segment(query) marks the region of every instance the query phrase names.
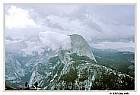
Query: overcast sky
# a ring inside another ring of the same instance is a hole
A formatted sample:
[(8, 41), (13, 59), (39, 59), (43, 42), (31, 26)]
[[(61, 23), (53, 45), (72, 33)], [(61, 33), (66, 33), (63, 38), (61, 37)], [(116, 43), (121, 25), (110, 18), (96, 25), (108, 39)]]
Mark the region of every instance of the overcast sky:
[[(134, 49), (134, 45), (135, 25), (135, 6), (133, 5), (111, 5), (79, 4), (6, 4), (5, 7), (5, 34), (6, 44), (9, 44), (14, 43), (20, 41), (28, 41), (29, 45), (32, 43), (34, 43), (39, 40), (42, 41), (43, 44), (50, 45), (50, 43), (54, 43), (52, 47), (56, 47), (58, 44), (63, 42), (67, 37), (67, 35), (72, 34), (79, 34), (83, 36), (88, 42), (91, 46), (95, 48), (106, 49), (120, 49), (124, 50), (124, 48), (133, 49)], [(34, 44), (34, 47), (38, 45), (39, 44)]]

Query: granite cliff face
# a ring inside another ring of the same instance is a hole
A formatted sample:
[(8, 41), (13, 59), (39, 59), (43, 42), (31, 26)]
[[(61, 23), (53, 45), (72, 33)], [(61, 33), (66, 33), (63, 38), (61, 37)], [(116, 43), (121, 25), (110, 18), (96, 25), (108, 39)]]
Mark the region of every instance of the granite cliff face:
[(77, 34), (72, 34), (74, 35), (70, 35), (71, 40), (71, 44), (72, 50), (71, 49), (72, 53), (76, 53), (81, 56), (87, 56), (92, 59), (96, 62), (97, 62), (93, 54), (93, 51), (92, 50), (86, 41), (82, 36)]

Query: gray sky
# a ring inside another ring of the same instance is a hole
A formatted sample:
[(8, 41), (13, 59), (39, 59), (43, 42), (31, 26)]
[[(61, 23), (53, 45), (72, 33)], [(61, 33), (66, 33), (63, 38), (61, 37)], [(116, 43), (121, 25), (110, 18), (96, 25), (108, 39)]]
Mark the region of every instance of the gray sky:
[[(38, 41), (36, 40), (40, 40), (46, 44), (50, 43), (49, 41), (56, 44), (54, 46), (58, 45), (61, 41), (65, 39), (67, 35), (72, 34), (79, 34), (83, 36), (88, 42), (92, 47), (94, 47), (104, 49), (115, 49), (134, 48), (135, 18), (135, 6), (133, 5), (111, 5), (79, 4), (6, 4), (5, 7), (5, 22), (6, 38), (7, 44), (12, 43), (16, 41), (27, 41), (32, 43)], [(40, 38), (42, 34), (46, 34), (45, 39)], [(57, 41), (54, 39), (59, 39), (59, 42), (55, 42)], [(55, 35), (56, 36), (48, 37), (51, 35)], [(46, 32), (44, 33), (41, 32)]]

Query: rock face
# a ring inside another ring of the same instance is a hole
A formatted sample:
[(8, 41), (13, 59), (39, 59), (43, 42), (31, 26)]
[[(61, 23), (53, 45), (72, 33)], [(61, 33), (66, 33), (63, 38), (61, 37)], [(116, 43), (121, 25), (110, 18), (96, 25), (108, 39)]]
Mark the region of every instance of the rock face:
[(72, 34), (74, 35), (70, 35), (71, 40), (71, 44), (72, 50), (71, 49), (72, 53), (76, 53), (81, 56), (87, 56), (92, 59), (96, 62), (97, 62), (93, 54), (93, 52), (88, 44), (82, 36), (77, 34)]
[[(36, 83), (34, 82), (38, 82), (41, 89), (50, 90), (106, 90), (104, 89), (113, 90), (124, 90), (128, 89), (130, 90), (134, 89), (134, 78), (126, 74), (122, 74), (121, 72), (118, 72), (107, 67), (96, 64), (93, 60), (88, 57), (84, 56), (80, 56), (75, 53), (71, 54), (69, 54), (70, 59), (67, 60), (67, 63), (63, 63), (64, 61), (59, 56), (53, 57), (50, 59), (49, 60), (47, 64), (41, 63), (43, 64), (38, 64), (35, 68), (30, 79), (30, 85)], [(63, 50), (62, 52), (64, 52)], [(65, 61), (66, 62), (66, 59)]]
[[(21, 63), (17, 63), (18, 69), (23, 70), (23, 72), (21, 73), (21, 77), (19, 76), (17, 77), (22, 79), (22, 81), (20, 81), (20, 86), (24, 88), (24, 84), (27, 80), (29, 84), (30, 89), (37, 81), (38, 85), (38, 88), (48, 90), (104, 90), (108, 89), (113, 90), (122, 90), (124, 89), (129, 90), (133, 90), (134, 88), (134, 78), (126, 74), (122, 74), (121, 72), (118, 72), (107, 67), (97, 64), (97, 62), (90, 47), (83, 37), (79, 35), (75, 34), (71, 35), (70, 34), (71, 42), (71, 49), (69, 50), (64, 50), (60, 49), (57, 53), (52, 51), (45, 51), (42, 55), (38, 55), (30, 57), (30, 60), (26, 61), (26, 63), (21, 65)], [(7, 61), (8, 68), (10, 63), (12, 64), (16, 62), (16, 61), (11, 62)], [(6, 80), (9, 82), (8, 79), (9, 74), (5, 73), (7, 74)], [(18, 89), (19, 86), (13, 86), (17, 89)], [(9, 56), (7, 60), (11, 60), (11, 56), (10, 58)], [(14, 73), (22, 71), (18, 71), (14, 71)], [(12, 65), (11, 68), (15, 68)], [(12, 57), (13, 61), (14, 57)], [(22, 58), (20, 57), (20, 59), (24, 59)], [(6, 69), (8, 73), (8, 69)], [(8, 83), (11, 84), (12, 82)]]
[(21, 77), (23, 77), (25, 73), (24, 68), (23, 70), (22, 66), (18, 60), (17, 60), (15, 55), (8, 53), (10, 54), (6, 54), (5, 70), (5, 76), (6, 80), (11, 81), (13, 83), (18, 83), (22, 80)]

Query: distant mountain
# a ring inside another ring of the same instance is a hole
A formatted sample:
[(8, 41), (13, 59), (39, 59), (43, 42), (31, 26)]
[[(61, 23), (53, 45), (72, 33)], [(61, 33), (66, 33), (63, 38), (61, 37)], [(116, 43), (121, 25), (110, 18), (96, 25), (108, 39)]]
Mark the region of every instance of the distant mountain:
[[(105, 89), (112, 90), (134, 90), (134, 76), (130, 76), (129, 74), (122, 73), (121, 71), (113, 69), (110, 65), (104, 65), (103, 63), (107, 64), (109, 62), (108, 64), (113, 64), (111, 62), (115, 62), (115, 61), (107, 60), (112, 58), (110, 56), (114, 55), (118, 52), (111, 52), (112, 54), (108, 57), (104, 57), (108, 54), (103, 51), (94, 50), (94, 55), (91, 48), (83, 37), (79, 35), (76, 34), (70, 35), (71, 42), (71, 46), (70, 49), (65, 50), (60, 48), (59, 50), (55, 51), (51, 49), (45, 48), (43, 54), (42, 52), (39, 56), (37, 53), (33, 53), (33, 55), (27, 56), (23, 56), (22, 54), (18, 55), (14, 54), (14, 55), (7, 52), (6, 57), (6, 69), (6, 77), (5, 77), (7, 84), (6, 86), (8, 90), (8, 88), (21, 89), (19, 88), (26, 89), (25, 84), (27, 82), (28, 82), (29, 88), (32, 89), (35, 85), (36, 84), (38, 89), (53, 90), (107, 90)], [(112, 59), (113, 60), (122, 55), (117, 55), (118, 56), (113, 56)], [(128, 67), (131, 68), (132, 70), (132, 67)]]

